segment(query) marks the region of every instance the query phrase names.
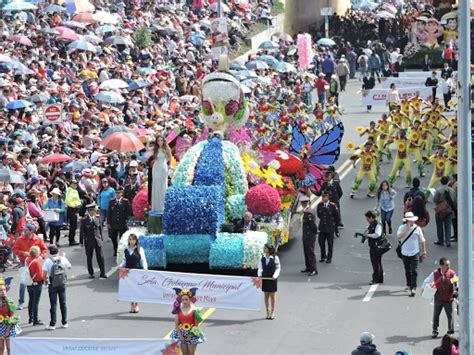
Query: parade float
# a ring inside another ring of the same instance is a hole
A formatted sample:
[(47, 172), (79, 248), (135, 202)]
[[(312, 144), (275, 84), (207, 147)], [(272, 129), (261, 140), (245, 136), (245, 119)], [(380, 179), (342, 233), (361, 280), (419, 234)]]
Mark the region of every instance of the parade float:
[[(119, 246), (117, 260), (121, 260), (130, 233), (136, 233), (144, 250), (150, 268), (165, 269), (171, 264), (208, 264), (210, 269), (256, 269), (265, 243), (270, 243), (277, 248), (287, 243), (292, 235), (290, 229), (301, 223), (301, 218), (293, 218), (298, 192), (305, 187), (309, 188), (320, 182), (324, 167), (320, 164), (331, 164), (337, 159), (343, 131), (342, 124), (338, 124), (313, 142), (309, 142), (296, 126), (293, 130), (292, 147), (288, 153), (276, 144), (258, 148), (246, 139), (244, 126), (249, 116), (249, 106), (238, 80), (225, 69), (207, 75), (202, 82), (202, 119), (209, 130), (207, 138), (196, 142), (182, 156), (174, 172), (171, 185), (166, 192), (164, 213), (159, 215), (152, 211), (147, 212), (147, 190), (140, 191), (133, 201), (132, 207), (136, 219), (148, 221), (147, 226), (133, 227), (122, 236)], [(231, 225), (241, 219), (246, 211), (251, 211), (258, 221), (260, 231), (248, 231), (244, 233), (233, 233)]]

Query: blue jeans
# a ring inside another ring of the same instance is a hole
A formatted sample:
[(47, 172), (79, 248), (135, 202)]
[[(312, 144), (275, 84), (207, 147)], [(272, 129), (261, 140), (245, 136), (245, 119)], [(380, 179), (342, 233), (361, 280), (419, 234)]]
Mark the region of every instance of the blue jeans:
[(437, 216), (435, 217), (436, 221), (437, 231), (438, 242), (442, 245), (450, 246), (451, 242), (451, 234), (452, 220), (454, 216), (454, 213), (449, 214), (445, 219), (441, 219)]
[(40, 283), (39, 284), (28, 286), (27, 287), (28, 292), (29, 296), (28, 310), (29, 316), (29, 320), (31, 320), (35, 323), (36, 322), (38, 322), (38, 312), (40, 299), (43, 285), (44, 284)]
[(105, 224), (107, 220), (107, 216), (108, 210), (102, 210), (101, 208), (100, 213), (101, 220), (100, 218), (102, 225), (104, 225)]
[(50, 325), (54, 327), (56, 323), (56, 319), (57, 301), (59, 297), (59, 304), (61, 312), (61, 321), (63, 325), (67, 323), (67, 316), (66, 293), (66, 287), (57, 288), (53, 288), (51, 284), (50, 284), (48, 289), (49, 293), (50, 305)]
[(324, 104), (325, 100), (325, 94), (324, 92), (322, 93), (318, 93), (318, 102), (322, 104)]
[[(18, 303), (20, 304), (24, 304), (25, 302), (25, 293), (26, 287), (25, 285), (20, 283), (19, 292), (19, 299)], [(21, 262), (20, 260), (19, 267), (21, 267), (25, 266), (24, 262)]]
[(384, 234), (386, 231), (386, 224), (388, 225), (389, 229), (391, 228), (392, 224), (391, 220), (393, 215), (394, 210), (389, 211), (385, 211), (381, 209), (381, 220)]

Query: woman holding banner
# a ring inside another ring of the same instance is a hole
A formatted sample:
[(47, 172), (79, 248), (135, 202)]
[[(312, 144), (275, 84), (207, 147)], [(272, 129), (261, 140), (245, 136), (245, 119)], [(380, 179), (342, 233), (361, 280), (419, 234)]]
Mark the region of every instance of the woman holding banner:
[(258, 277), (262, 278), (262, 290), (264, 293), (264, 297), (267, 313), (266, 319), (271, 319), (272, 321), (275, 317), (275, 309), (277, 286), (277, 279), (280, 273), (280, 262), (278, 256), (275, 255), (275, 250), (273, 246), (265, 243), (264, 248), (264, 254), (259, 261), (258, 268)]
[(174, 303), (172, 312), (175, 316), (175, 329), (172, 331), (171, 338), (178, 344), (183, 355), (193, 355), (196, 353), (197, 345), (205, 341), (206, 339), (199, 327), (200, 322), (203, 320), (199, 310), (195, 308), (193, 304), (196, 300), (195, 296), (197, 288), (185, 289), (174, 288), (177, 296), (176, 300)]

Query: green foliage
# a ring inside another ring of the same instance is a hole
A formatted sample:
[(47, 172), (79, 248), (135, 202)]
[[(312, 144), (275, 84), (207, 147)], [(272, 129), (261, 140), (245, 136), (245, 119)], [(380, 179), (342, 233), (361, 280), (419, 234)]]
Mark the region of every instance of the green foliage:
[(429, 58), (431, 59), (433, 63), (432, 68), (434, 69), (443, 67), (443, 60), (441, 56), (442, 49), (428, 49), (421, 47), (413, 56), (409, 58), (405, 57), (404, 60), (406, 63), (407, 68), (412, 69), (421, 69), (424, 59), (425, 54), (428, 54)]
[(151, 32), (148, 28), (144, 27), (140, 27), (135, 33), (134, 36), (135, 44), (140, 48), (144, 48), (148, 47), (152, 45), (152, 36)]

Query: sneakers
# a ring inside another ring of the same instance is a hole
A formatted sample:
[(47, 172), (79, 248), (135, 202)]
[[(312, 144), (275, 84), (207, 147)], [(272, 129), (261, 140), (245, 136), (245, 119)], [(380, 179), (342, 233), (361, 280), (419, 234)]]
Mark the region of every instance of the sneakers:
[(20, 310), (24, 309), (24, 304), (23, 303), (19, 303), (17, 307), (18, 310)]
[(317, 271), (313, 271), (309, 273), (308, 276), (313, 276), (318, 275), (318, 272)]
[(61, 327), (62, 328), (67, 329), (68, 327), (68, 323), (64, 323), (66, 324), (62, 324)]
[(55, 326), (53, 326), (49, 325), (44, 328), (47, 330), (55, 330), (56, 329)]
[(432, 333), (432, 337), (433, 339), (437, 338), (439, 333), (437, 332), (439, 331), (433, 331)]
[(108, 277), (104, 274), (105, 275), (101, 275), (100, 274), (99, 279), (107, 279)]

